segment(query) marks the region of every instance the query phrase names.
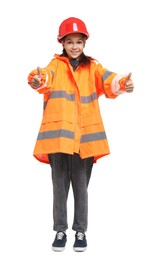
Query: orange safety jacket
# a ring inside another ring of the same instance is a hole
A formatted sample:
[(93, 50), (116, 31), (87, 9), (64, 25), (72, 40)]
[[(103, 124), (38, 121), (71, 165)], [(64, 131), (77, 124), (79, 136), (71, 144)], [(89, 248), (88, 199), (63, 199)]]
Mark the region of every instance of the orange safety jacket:
[[(95, 61), (91, 61), (91, 64), (87, 66), (79, 65), (75, 71), (73, 69), (68, 59), (55, 54), (53, 58), (46, 68), (42, 69), (42, 76), (41, 85), (36, 89), (38, 93), (44, 94), (44, 108), (42, 121), (36, 142), (33, 154), (35, 158), (44, 163), (49, 163), (48, 154), (60, 152), (70, 154), (79, 153), (81, 158), (94, 157), (94, 163), (98, 159), (106, 155), (110, 154), (110, 152), (105, 130), (99, 108), (98, 97), (103, 94), (108, 98), (115, 98), (121, 93), (125, 92), (125, 83), (126, 77), (122, 76), (103, 68), (101, 64)], [(28, 76), (29, 84), (37, 73), (37, 70), (33, 70)]]

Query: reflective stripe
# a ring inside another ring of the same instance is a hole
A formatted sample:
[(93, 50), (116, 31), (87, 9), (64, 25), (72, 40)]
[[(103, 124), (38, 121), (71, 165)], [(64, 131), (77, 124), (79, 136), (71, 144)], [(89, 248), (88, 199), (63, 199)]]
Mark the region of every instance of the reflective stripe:
[[(69, 100), (70, 101), (74, 101), (75, 99), (75, 95), (73, 94), (67, 94), (66, 91), (53, 91), (50, 97), (51, 98), (65, 98)], [(98, 99), (97, 94), (95, 91), (92, 95), (88, 96), (81, 96), (80, 99), (81, 103), (86, 104), (87, 104), (97, 99)], [(47, 101), (45, 101), (44, 104), (44, 110), (46, 107)]]
[(96, 141), (100, 140), (107, 139), (106, 134), (105, 132), (99, 132), (95, 133), (87, 134), (81, 136), (81, 141), (79, 142), (84, 143), (94, 141)]
[(43, 108), (44, 109), (45, 109), (48, 101), (44, 101)]
[(70, 101), (74, 101), (75, 97), (74, 94), (69, 94), (65, 91), (61, 90), (62, 91), (53, 91), (50, 97), (51, 98), (65, 98), (69, 100)]
[(89, 103), (95, 100), (96, 98), (97, 100), (97, 94), (95, 91), (92, 95), (88, 96), (82, 96), (80, 97), (81, 103)]
[(108, 71), (107, 71), (102, 75), (104, 76), (102, 76), (104, 81), (114, 72)]
[(41, 140), (55, 138), (65, 137), (66, 138), (74, 139), (74, 132), (68, 130), (62, 129), (58, 130), (54, 130), (42, 132), (39, 132), (37, 139), (37, 140)]

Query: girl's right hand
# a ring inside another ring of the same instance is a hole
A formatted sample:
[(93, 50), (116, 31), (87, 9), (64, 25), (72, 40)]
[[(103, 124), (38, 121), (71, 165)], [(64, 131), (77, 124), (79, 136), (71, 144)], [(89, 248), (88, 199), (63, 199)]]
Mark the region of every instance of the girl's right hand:
[(42, 73), (40, 67), (37, 67), (37, 75), (34, 76), (30, 85), (31, 85), (32, 88), (36, 89), (40, 86), (42, 77)]

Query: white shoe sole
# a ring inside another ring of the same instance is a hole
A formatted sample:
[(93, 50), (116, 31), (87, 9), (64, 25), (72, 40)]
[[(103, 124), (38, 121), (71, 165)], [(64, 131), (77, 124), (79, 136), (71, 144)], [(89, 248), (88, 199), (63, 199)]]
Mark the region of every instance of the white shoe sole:
[(52, 250), (57, 252), (61, 252), (64, 251), (65, 247), (53, 247), (52, 245)]
[(73, 250), (76, 252), (82, 252), (86, 251), (87, 247), (73, 247)]

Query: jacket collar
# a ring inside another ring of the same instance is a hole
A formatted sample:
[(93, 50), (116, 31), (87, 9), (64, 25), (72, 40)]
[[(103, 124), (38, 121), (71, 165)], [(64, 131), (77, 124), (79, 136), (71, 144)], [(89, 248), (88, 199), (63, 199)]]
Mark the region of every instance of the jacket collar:
[(55, 58), (63, 61), (69, 64), (69, 59), (67, 57), (61, 56), (57, 54), (54, 55)]

